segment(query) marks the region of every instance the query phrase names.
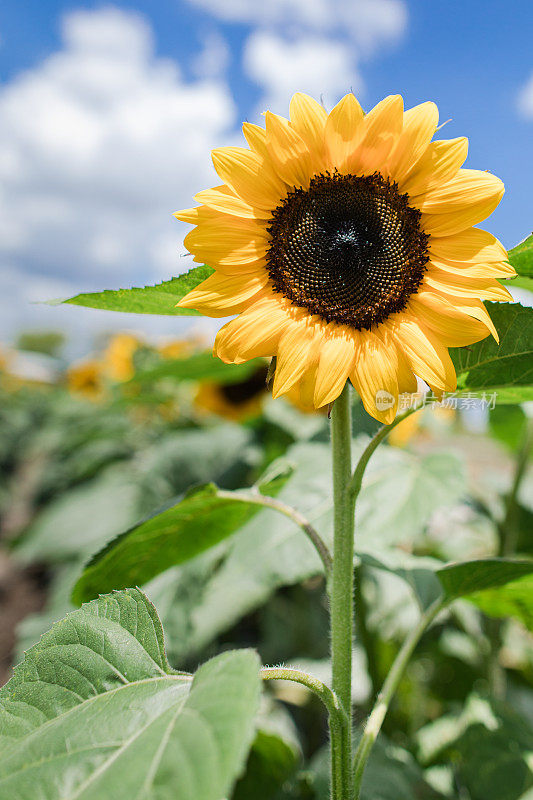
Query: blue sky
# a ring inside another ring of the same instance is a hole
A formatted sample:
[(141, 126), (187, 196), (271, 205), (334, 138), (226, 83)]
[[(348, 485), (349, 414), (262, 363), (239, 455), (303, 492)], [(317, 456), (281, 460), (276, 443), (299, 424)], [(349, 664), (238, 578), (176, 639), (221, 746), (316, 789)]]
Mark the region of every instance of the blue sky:
[[(510, 248), (533, 228), (530, 194), (533, 115), (532, 3), (524, 1), (356, 0), (167, 0), (106, 3), (28, 0), (0, 5), (0, 181), (7, 189), (0, 196), (0, 264), (6, 277), (2, 288), (0, 338), (9, 338), (24, 326), (63, 326), (86, 336), (104, 327), (132, 322), (100, 314), (75, 320), (69, 309), (38, 309), (27, 301), (87, 289), (153, 282), (189, 268), (181, 243), (185, 231), (170, 218), (170, 211), (192, 203), (192, 195), (211, 181), (209, 150), (215, 145), (237, 141), (240, 120), (255, 120), (267, 105), (282, 114), (292, 90), (305, 89), (332, 103), (352, 87), (367, 108), (389, 93), (402, 93), (407, 108), (429, 98), (438, 104), (442, 122), (451, 118), (441, 136), (468, 136), (471, 144), (467, 166), (493, 171), (505, 181), (507, 192), (487, 226)], [(145, 330), (163, 331), (164, 324), (144, 321)]]

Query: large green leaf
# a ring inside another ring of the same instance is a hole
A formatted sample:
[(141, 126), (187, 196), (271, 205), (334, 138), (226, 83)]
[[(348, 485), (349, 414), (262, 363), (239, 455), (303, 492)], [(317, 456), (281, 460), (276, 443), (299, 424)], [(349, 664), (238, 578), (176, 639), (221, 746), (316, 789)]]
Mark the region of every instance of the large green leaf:
[(92, 558), (73, 590), (73, 601), (80, 603), (101, 593), (127, 586), (145, 583), (171, 565), (176, 565), (188, 560), (218, 543), (235, 532), (260, 509), (258, 505), (220, 496), (217, 487), (212, 483), (191, 492), (179, 503), (121, 534)]
[[(321, 562), (304, 534), (292, 521), (272, 510), (262, 509), (230, 538), (211, 551), (158, 577), (145, 589), (162, 613), (165, 629), (173, 631), (173, 653), (178, 661), (199, 650), (243, 616), (261, 605), (279, 587), (294, 584), (322, 572)], [(377, 451), (369, 465), (365, 482), (358, 504), (358, 542), (361, 549), (390, 546), (419, 540), (432, 514), (440, 505), (455, 502), (464, 490), (461, 465), (454, 456), (433, 454), (425, 459), (385, 446)], [(281, 461), (293, 465), (294, 473), (276, 497), (300, 509), (329, 543), (332, 535), (331, 460), (329, 445), (319, 442), (294, 444)], [(367, 441), (359, 439), (354, 444), (355, 453), (360, 453)]]
[(471, 695), (460, 713), (445, 715), (418, 731), (419, 759), (426, 765), (453, 765), (459, 785), (463, 786), (472, 800), (523, 800), (524, 792), (533, 785), (533, 775), (531, 769), (531, 753), (533, 749), (533, 733), (528, 722), (508, 706), (478, 695)]
[(55, 304), (67, 303), (87, 307), (111, 311), (141, 314), (166, 315), (198, 315), (197, 311), (185, 308), (177, 308), (176, 304), (189, 292), (213, 273), (213, 269), (202, 264), (179, 276), (152, 286), (134, 287), (129, 289), (107, 290), (91, 293), (82, 293), (66, 300), (51, 301)]
[(516, 304), (486, 303), (487, 308), (500, 336), (499, 345), (491, 336), (469, 347), (455, 348), (450, 351), (458, 376), (458, 390), (462, 392), (474, 392), (479, 396), (497, 393), (497, 403), (515, 403), (533, 399), (533, 309)]
[(533, 277), (533, 234), (532, 234), (508, 252), (508, 257), (509, 261), (515, 269), (519, 276)]
[(258, 658), (253, 651), (230, 651), (202, 665), (192, 680), (172, 672), (166, 660), (161, 627), (155, 610), (140, 591), (132, 589), (100, 597), (56, 623), (26, 655), (23, 663), (15, 669), (14, 676), (0, 692), (0, 713), (3, 753), (0, 769), (0, 796), (16, 800), (32, 800), (37, 795), (44, 800), (59, 800), (67, 797), (85, 800), (169, 797), (185, 800), (220, 800), (227, 795), (244, 764), (254, 733), (254, 717), (258, 707), (260, 687)]
[(526, 576), (533, 574), (533, 560), (520, 560), (493, 558), (488, 558), (447, 565), (435, 572), (443, 588), (445, 597), (450, 600), (503, 586)]

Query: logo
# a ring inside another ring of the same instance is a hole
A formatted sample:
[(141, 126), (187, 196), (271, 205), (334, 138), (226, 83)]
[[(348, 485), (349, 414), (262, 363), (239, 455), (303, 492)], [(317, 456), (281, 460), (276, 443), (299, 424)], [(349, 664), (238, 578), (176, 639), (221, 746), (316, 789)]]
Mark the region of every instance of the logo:
[(385, 390), (377, 390), (375, 397), (376, 408), (380, 411), (385, 411), (391, 408), (395, 405), (395, 397), (390, 393)]

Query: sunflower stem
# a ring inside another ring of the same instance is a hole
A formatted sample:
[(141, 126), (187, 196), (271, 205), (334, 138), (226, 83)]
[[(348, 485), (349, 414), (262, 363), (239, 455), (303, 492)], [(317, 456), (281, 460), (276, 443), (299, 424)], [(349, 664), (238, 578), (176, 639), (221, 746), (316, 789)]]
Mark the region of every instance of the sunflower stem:
[(354, 546), (354, 501), (349, 489), (351, 478), (351, 413), (349, 387), (347, 383), (342, 393), (333, 405), (331, 430), (333, 465), (334, 533), (333, 563), (329, 585), (331, 621), (332, 687), (348, 720), (347, 728), (339, 733), (330, 723), (331, 739), (332, 793), (333, 800), (351, 800), (353, 793), (351, 758), (352, 713), (351, 692), (353, 634), (353, 568)]

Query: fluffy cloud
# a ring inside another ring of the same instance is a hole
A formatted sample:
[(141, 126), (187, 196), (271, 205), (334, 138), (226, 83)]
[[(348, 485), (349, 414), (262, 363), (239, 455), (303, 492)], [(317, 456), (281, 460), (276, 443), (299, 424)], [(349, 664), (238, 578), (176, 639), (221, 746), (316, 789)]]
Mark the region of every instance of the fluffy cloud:
[(323, 34), (349, 33), (352, 40), (363, 47), (372, 48), (385, 41), (398, 39), (404, 32), (407, 21), (407, 10), (404, 0), (268, 0), (268, 2), (250, 2), (250, 0), (189, 0), (194, 4), (225, 20), (244, 22), (255, 26), (283, 28), (291, 32)]
[(361, 92), (363, 85), (359, 69), (360, 62), (382, 47), (398, 41), (404, 34), (407, 23), (407, 7), (404, 0), (269, 0), (265, 2), (251, 2), (247, 0), (188, 0), (225, 21), (246, 23), (253, 28), (245, 44), (243, 55), (243, 67), (248, 76), (263, 89), (258, 111), (268, 107), (280, 112), (285, 111), (291, 95), (297, 90), (307, 91), (331, 104), (342, 94), (351, 89)]
[[(227, 138), (236, 121), (234, 105), (225, 83), (208, 75), (193, 82), (185, 82), (175, 62), (154, 56), (151, 30), (142, 16), (110, 8), (98, 11), (78, 11), (63, 18), (63, 47), (36, 67), (20, 75), (0, 89), (0, 262), (7, 286), (0, 291), (2, 336), (34, 320), (35, 310), (26, 305), (14, 312), (13, 293), (18, 292), (20, 302), (34, 298), (36, 286), (42, 297), (79, 290), (154, 281), (189, 268), (189, 260), (179, 260), (181, 230), (170, 212), (191, 202), (192, 194), (217, 179), (210, 165), (209, 151)], [(62, 324), (61, 310), (48, 310), (51, 324)], [(42, 310), (37, 313), (41, 323), (45, 316)]]
[(261, 99), (261, 111), (266, 108), (286, 116), (288, 100), (295, 91), (303, 91), (317, 98), (323, 97), (324, 102), (330, 105), (336, 100), (337, 96), (350, 90), (359, 91), (362, 83), (357, 67), (352, 49), (342, 42), (322, 37), (314, 37), (287, 41), (268, 31), (258, 30), (251, 35), (246, 43), (243, 56), (244, 68), (252, 79), (263, 87), (263, 95)]
[(517, 103), (519, 112), (524, 116), (528, 118), (533, 118), (533, 72), (528, 81), (521, 89), (518, 95), (518, 103)]

